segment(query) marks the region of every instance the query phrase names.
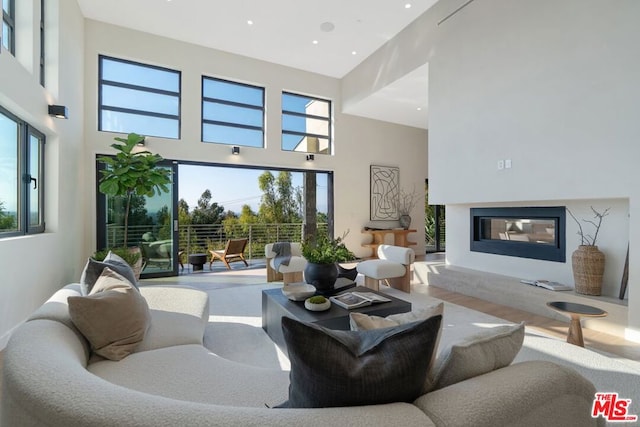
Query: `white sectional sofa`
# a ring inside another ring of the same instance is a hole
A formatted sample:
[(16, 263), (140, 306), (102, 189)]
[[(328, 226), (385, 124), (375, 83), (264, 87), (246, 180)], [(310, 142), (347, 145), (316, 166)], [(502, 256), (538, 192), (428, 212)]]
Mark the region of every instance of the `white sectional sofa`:
[(209, 316), (208, 295), (198, 290), (166, 287), (139, 287), (149, 306), (153, 320), (144, 340), (134, 353), (117, 362), (91, 357), (88, 343), (75, 327), (68, 314), (67, 296), (80, 295), (78, 284), (71, 284), (60, 290), (13, 333), (5, 351), (0, 412), (0, 426), (6, 427), (53, 426), (135, 426), (142, 427), (173, 426), (323, 426), (331, 425), (358, 426), (564, 426), (585, 426), (602, 424), (589, 416), (595, 389), (591, 383), (572, 370), (547, 362), (526, 362), (512, 365), (423, 395), (414, 402), (354, 407), (311, 409), (282, 409), (269, 407), (288, 400), (289, 372), (243, 365), (220, 357), (210, 352), (201, 344)]

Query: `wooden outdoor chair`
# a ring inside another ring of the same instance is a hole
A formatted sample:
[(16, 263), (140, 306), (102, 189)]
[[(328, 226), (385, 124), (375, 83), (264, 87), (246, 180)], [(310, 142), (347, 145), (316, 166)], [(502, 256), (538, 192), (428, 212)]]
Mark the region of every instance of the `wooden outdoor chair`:
[(242, 261), (248, 268), (248, 264), (244, 257), (244, 252), (249, 239), (243, 238), (241, 239), (231, 239), (227, 241), (226, 246), (224, 250), (211, 250), (209, 251), (211, 255), (210, 268), (212, 264), (216, 259), (222, 261), (226, 265), (227, 269), (231, 270), (230, 264), (231, 262)]

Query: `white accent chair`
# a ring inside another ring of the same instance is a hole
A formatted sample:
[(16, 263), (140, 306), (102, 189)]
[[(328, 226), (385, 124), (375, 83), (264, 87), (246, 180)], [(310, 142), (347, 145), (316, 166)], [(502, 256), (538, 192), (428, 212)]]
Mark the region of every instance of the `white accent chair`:
[(411, 271), (410, 267), (415, 259), (414, 249), (389, 245), (379, 245), (377, 251), (378, 259), (373, 259), (360, 262), (357, 266), (357, 271), (365, 276), (365, 286), (374, 290), (379, 290), (379, 280), (385, 280), (389, 286), (403, 291), (409, 293), (410, 289)]
[(283, 281), (284, 285), (303, 281), (303, 272), (307, 265), (307, 261), (302, 255), (302, 244), (297, 242), (291, 242), (291, 258), (288, 266), (281, 264), (277, 270), (275, 268), (274, 259), (277, 255), (273, 250), (273, 243), (267, 244), (265, 247), (265, 252), (267, 275), (267, 282)]

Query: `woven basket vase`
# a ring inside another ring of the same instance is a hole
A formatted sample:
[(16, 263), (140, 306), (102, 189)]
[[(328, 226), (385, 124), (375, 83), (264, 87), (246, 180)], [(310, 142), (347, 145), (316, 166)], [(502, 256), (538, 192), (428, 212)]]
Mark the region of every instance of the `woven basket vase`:
[(572, 266), (576, 292), (581, 294), (592, 295), (601, 295), (602, 286), (605, 263), (605, 254), (599, 250), (597, 246), (587, 245), (581, 245), (572, 253)]

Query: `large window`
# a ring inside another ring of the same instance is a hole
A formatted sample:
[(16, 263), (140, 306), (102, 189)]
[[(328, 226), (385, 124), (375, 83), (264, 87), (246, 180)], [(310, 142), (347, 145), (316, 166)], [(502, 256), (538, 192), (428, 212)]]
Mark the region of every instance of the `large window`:
[(15, 0), (2, 0), (2, 45), (15, 56)]
[(202, 77), (202, 141), (233, 145), (238, 145), (254, 147), (264, 147), (264, 88), (207, 77)]
[(323, 154), (331, 154), (331, 102), (329, 101), (295, 94), (283, 92), (282, 97), (282, 149), (288, 151), (296, 151)]
[(0, 237), (25, 234), (44, 232), (44, 147), (45, 139), (43, 135), (28, 124), (0, 107)]
[(181, 76), (180, 72), (168, 69), (104, 56), (99, 57), (99, 130), (124, 133), (135, 132), (144, 135), (178, 139), (180, 136), (180, 98)]

